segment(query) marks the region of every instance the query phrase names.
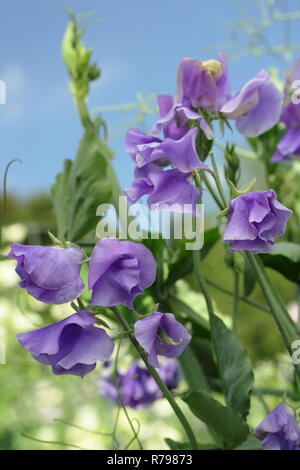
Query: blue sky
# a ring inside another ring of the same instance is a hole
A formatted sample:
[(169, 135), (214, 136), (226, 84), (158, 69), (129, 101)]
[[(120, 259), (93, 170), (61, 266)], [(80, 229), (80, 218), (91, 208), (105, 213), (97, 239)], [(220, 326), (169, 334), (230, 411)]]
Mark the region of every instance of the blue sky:
[[(94, 56), (102, 70), (102, 77), (93, 87), (90, 99), (90, 107), (120, 104), (134, 101), (137, 91), (147, 94), (159, 91), (174, 93), (175, 87), (176, 69), (181, 58), (187, 56), (207, 59), (215, 56), (218, 50), (216, 46), (221, 43), (223, 50), (230, 49), (230, 37), (228, 25), (249, 12), (259, 17), (259, 12), (252, 7), (247, 12), (238, 10), (235, 5), (245, 5), (245, 2), (226, 0), (212, 0), (208, 2), (200, 0), (153, 0), (149, 2), (141, 0), (88, 0), (52, 0), (47, 2), (38, 0), (12, 0), (1, 3), (0, 58), (0, 78), (7, 84), (7, 105), (0, 105), (0, 175), (11, 158), (22, 158), (23, 164), (14, 166), (9, 175), (9, 189), (23, 196), (49, 188), (62, 166), (63, 159), (74, 157), (82, 131), (68, 88), (68, 77), (61, 59), (61, 41), (67, 22), (64, 6), (71, 6), (75, 12), (95, 11), (95, 17), (104, 21), (89, 28), (84, 42), (94, 49)], [(104, 116), (112, 130), (122, 123), (120, 136), (112, 140), (110, 144), (116, 154), (114, 165), (123, 187), (130, 185), (132, 177), (132, 163), (122, 147), (126, 127), (125, 118), (120, 113), (106, 112)], [(274, 58), (267, 56), (259, 58), (246, 56), (234, 62), (229, 54), (232, 87), (235, 91), (262, 68), (275, 64)], [(269, 28), (272, 41), (282, 41), (282, 23)]]

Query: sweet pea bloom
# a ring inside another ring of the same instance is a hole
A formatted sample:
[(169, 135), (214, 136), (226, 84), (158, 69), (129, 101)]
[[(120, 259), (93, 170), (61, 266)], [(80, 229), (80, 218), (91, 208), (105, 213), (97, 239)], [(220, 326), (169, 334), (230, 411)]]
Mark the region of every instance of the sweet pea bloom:
[(195, 59), (186, 58), (182, 60), (179, 66), (177, 77), (177, 85), (176, 102), (180, 102), (187, 103), (191, 108), (196, 109), (200, 108), (213, 111), (218, 111), (221, 107), (230, 97), (230, 87), (227, 70), (227, 60), (225, 54), (219, 54), (219, 60), (211, 60), (203, 61)]
[(163, 167), (172, 164), (173, 167), (183, 172), (190, 172), (197, 168), (208, 169), (207, 165), (200, 161), (197, 154), (196, 147), (197, 128), (192, 128), (178, 140), (174, 140), (167, 138), (164, 141), (156, 137), (148, 135), (138, 129), (132, 129), (128, 131), (125, 140), (125, 149), (131, 156), (139, 169), (150, 163), (154, 163), (159, 166)]
[(39, 300), (49, 304), (60, 304), (69, 302), (80, 296), (84, 289), (84, 284), (80, 276), (81, 262), (84, 258), (83, 251), (75, 247), (66, 248), (39, 246), (29, 246), (13, 243), (10, 250), (9, 256), (17, 261), (16, 273), (21, 277), (20, 286), (28, 291), (29, 294)]
[(113, 342), (106, 333), (104, 329), (93, 326), (96, 321), (95, 317), (88, 311), (80, 311), (52, 325), (33, 331), (16, 335), (21, 345), (30, 352), (35, 359), (43, 364), (50, 365), (54, 374), (58, 375), (65, 374), (69, 374), (83, 377), (94, 369), (98, 360), (103, 361), (108, 360), (113, 352), (114, 346)]
[(263, 447), (266, 450), (300, 450), (300, 428), (297, 423), (292, 410), (285, 403), (281, 403), (267, 415), (259, 426), (253, 432), (261, 438)]
[(272, 190), (262, 192), (252, 192), (239, 196), (231, 202), (229, 209), (229, 216), (230, 220), (224, 234), (224, 241), (232, 244), (230, 250), (231, 251), (247, 250), (256, 253), (263, 253), (268, 252), (274, 247), (274, 239), (284, 234), (287, 219), (291, 216), (292, 212), (276, 200), (276, 193)]
[(290, 161), (292, 155), (300, 157), (300, 127), (298, 128), (292, 128), (288, 129), (278, 144), (276, 151), (272, 157), (271, 162), (275, 163), (283, 161)]
[(104, 238), (97, 243), (92, 253), (89, 268), (89, 277), (88, 281), (89, 287), (92, 291), (92, 297), (91, 302), (96, 305), (109, 307), (121, 304), (126, 305), (130, 308), (133, 308), (133, 301), (136, 296), (143, 292), (144, 289), (152, 285), (155, 280), (156, 272), (156, 263), (151, 251), (142, 244), (129, 241), (120, 241), (114, 238)]
[(162, 130), (166, 138), (177, 140), (181, 139), (190, 130), (189, 121), (194, 121), (198, 122), (200, 128), (209, 140), (213, 138), (213, 131), (204, 118), (199, 112), (195, 112), (189, 105), (188, 103), (182, 102), (174, 102), (173, 97), (169, 95), (158, 95), (158, 100), (159, 110), (161, 118), (154, 124), (152, 131), (154, 135), (159, 135)]
[[(280, 141), (274, 154), (271, 160), (274, 163), (282, 161), (290, 161), (292, 155), (300, 157), (300, 112), (299, 93), (300, 67), (300, 59), (298, 59), (293, 67), (287, 75), (285, 86), (285, 94), (284, 105), (280, 119), (287, 127), (286, 133), (285, 134)], [(298, 90), (293, 86), (295, 80), (298, 80)]]
[(226, 117), (237, 121), (236, 126), (239, 132), (248, 137), (255, 137), (265, 132), (274, 126), (279, 120), (282, 108), (283, 99), (283, 95), (277, 88), (266, 71), (262, 70), (258, 75), (244, 85), (240, 92), (225, 103), (220, 109), (221, 113), (225, 115)]
[(134, 182), (131, 188), (125, 189), (124, 192), (130, 204), (137, 202), (143, 196), (148, 194), (147, 203), (152, 210), (158, 209), (164, 211), (192, 213), (195, 217), (199, 215), (196, 204), (202, 193), (200, 189), (194, 186), (192, 174), (184, 173), (174, 169), (153, 173), (150, 172), (146, 177), (137, 178)]
[(165, 313), (155, 312), (137, 321), (134, 326), (135, 338), (148, 354), (148, 362), (154, 367), (159, 367), (157, 355), (164, 356), (170, 358), (175, 358), (181, 355), (181, 354), (192, 338), (183, 325), (177, 321), (174, 315), (170, 313)]
[[(126, 406), (136, 409), (144, 407), (151, 404), (155, 401), (163, 396), (159, 388), (151, 375), (148, 371), (145, 366), (141, 366), (135, 362), (128, 369), (125, 373), (118, 373), (118, 387), (123, 401)], [(181, 377), (179, 366), (177, 360), (167, 360), (157, 369), (160, 376), (170, 390), (177, 388)], [(119, 395), (113, 377), (109, 376), (100, 380), (100, 391), (101, 395), (119, 405)]]

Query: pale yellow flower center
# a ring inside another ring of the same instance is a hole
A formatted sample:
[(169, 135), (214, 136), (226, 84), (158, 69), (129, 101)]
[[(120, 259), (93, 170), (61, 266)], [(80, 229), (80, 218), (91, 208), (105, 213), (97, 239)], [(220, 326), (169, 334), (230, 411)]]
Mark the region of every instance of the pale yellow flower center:
[(212, 59), (210, 60), (202, 61), (202, 65), (212, 76), (217, 77), (221, 75), (223, 71), (222, 63), (216, 60)]

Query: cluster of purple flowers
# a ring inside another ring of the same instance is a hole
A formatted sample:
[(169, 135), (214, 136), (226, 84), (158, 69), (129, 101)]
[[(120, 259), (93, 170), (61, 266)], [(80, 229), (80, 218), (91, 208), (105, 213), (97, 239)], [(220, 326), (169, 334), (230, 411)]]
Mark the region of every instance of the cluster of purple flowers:
[[(114, 343), (103, 328), (96, 326), (97, 320), (90, 311), (82, 310), (59, 322), (40, 329), (18, 335), (19, 342), (37, 361), (51, 366), (54, 374), (70, 374), (82, 376), (94, 369), (97, 361), (106, 361), (111, 357), (114, 347)], [(108, 307), (116, 306), (121, 304), (133, 309), (133, 300), (156, 280), (156, 262), (151, 252), (144, 245), (127, 241), (122, 241), (112, 238), (99, 240), (92, 253), (89, 268), (89, 287), (92, 291), (92, 304)], [(10, 257), (17, 260), (16, 271), (21, 279), (20, 286), (26, 289), (31, 296), (50, 304), (59, 304), (71, 301), (80, 296), (84, 288), (84, 284), (80, 276), (81, 263), (84, 258), (84, 252), (79, 248), (74, 246), (66, 248), (58, 247), (26, 246), (14, 243), (11, 248)], [(157, 354), (172, 358), (181, 354), (191, 338), (183, 326), (169, 313), (154, 312), (135, 323), (136, 339), (148, 354), (150, 363), (158, 368)]]
[[(232, 95), (228, 76), (226, 56), (220, 53), (219, 60), (202, 61), (193, 59), (183, 59), (180, 64), (177, 79), (177, 90), (175, 98), (168, 95), (158, 95), (160, 118), (153, 126), (152, 135), (148, 135), (138, 129), (132, 129), (128, 131), (125, 142), (125, 147), (135, 163), (135, 179), (131, 188), (125, 190), (129, 203), (135, 203), (143, 196), (148, 195), (147, 204), (153, 209), (182, 211), (198, 215), (196, 204), (202, 193), (201, 189), (193, 185), (193, 170), (210, 170), (197, 153), (197, 141), (201, 134), (207, 139), (214, 138), (211, 123), (214, 118), (235, 120), (237, 129), (247, 137), (255, 137), (270, 129), (278, 122), (280, 115), (285, 116), (285, 122), (293, 127), (291, 133), (299, 132), (298, 140), (300, 149), (300, 131), (295, 128), (299, 123), (297, 112), (299, 108), (292, 104), (282, 112), (283, 104), (283, 95), (276, 87), (264, 69), (243, 87), (239, 93)], [(291, 216), (291, 211), (278, 202), (274, 191), (270, 190), (263, 192), (254, 192), (239, 196), (231, 202), (229, 209), (230, 221), (224, 235), (224, 241), (232, 243), (230, 251), (249, 250), (258, 253), (270, 252), (274, 245), (274, 239), (284, 234), (286, 221)], [(297, 74), (298, 62), (290, 80)], [(284, 139), (289, 138), (289, 130)], [(162, 131), (163, 137), (158, 137)]]
[[(257, 136), (274, 126), (278, 121), (282, 107), (283, 95), (272, 82), (267, 72), (263, 70), (243, 87), (239, 93), (232, 95), (228, 76), (226, 55), (220, 53), (219, 60), (204, 61), (192, 59), (184, 59), (180, 62), (177, 78), (177, 89), (175, 98), (168, 95), (158, 95), (160, 119), (154, 124), (151, 136), (138, 129), (129, 130), (126, 137), (125, 147), (135, 163), (135, 180), (131, 188), (125, 190), (129, 203), (134, 203), (147, 194), (149, 206), (163, 210), (175, 203), (184, 211), (191, 211), (185, 207), (194, 207), (202, 191), (193, 185), (192, 172), (197, 169), (208, 170), (207, 164), (201, 161), (197, 152), (197, 141), (201, 136), (209, 140), (213, 138), (212, 120), (217, 117), (222, 120), (231, 119), (236, 121), (237, 129), (246, 136), (251, 137)], [(197, 215), (196, 209), (192, 209), (193, 214)]]
[(300, 428), (290, 407), (284, 403), (281, 403), (267, 415), (261, 423), (253, 432), (261, 439), (263, 448), (266, 450), (300, 450)]
[[(114, 378), (111, 373), (106, 377), (102, 377), (100, 383), (100, 394), (118, 405), (120, 404), (120, 395), (123, 402), (126, 406), (136, 409), (144, 407), (151, 404), (155, 401), (163, 396), (161, 391), (146, 367), (141, 365), (135, 361), (124, 373), (118, 372), (117, 377), (117, 387)], [(161, 378), (167, 386), (169, 390), (173, 390), (178, 387), (181, 377), (180, 369), (177, 361), (173, 359), (163, 361), (157, 370)]]

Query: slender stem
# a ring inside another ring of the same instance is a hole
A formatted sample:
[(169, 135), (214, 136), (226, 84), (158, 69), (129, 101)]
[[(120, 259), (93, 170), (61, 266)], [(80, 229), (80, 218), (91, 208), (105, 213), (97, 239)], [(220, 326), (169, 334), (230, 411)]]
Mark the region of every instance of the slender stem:
[(256, 389), (253, 389), (253, 394), (255, 394), (256, 395), (258, 399), (261, 403), (266, 413), (269, 414), (270, 410), (264, 398), (263, 394), (260, 390)]
[(117, 390), (119, 402), (122, 409), (130, 426), (134, 436), (134, 439), (136, 439), (140, 448), (140, 450), (143, 450), (143, 447), (138, 436), (138, 434), (135, 429), (130, 418), (125, 405), (124, 402), (121, 390), (120, 389), (118, 377), (118, 370), (117, 368), (119, 355), (121, 344), (121, 339), (118, 344), (115, 360), (114, 365), (114, 383)]
[(293, 393), (289, 391), (277, 389), (268, 388), (262, 387), (264, 388), (256, 388), (253, 390), (257, 390), (263, 395), (268, 395), (277, 397), (281, 397), (281, 398), (285, 396), (290, 399), (294, 401), (299, 401), (299, 396), (298, 396)]
[(234, 291), (233, 302), (232, 321), (232, 331), (236, 332), (237, 328), (238, 305), (239, 299), (239, 273), (238, 273), (234, 270), (233, 269), (234, 283)]
[[(273, 289), (263, 267), (259, 263), (255, 255), (251, 252), (246, 252), (246, 255), (251, 265), (270, 308), (272, 314), (284, 341), (291, 358), (293, 354), (292, 343), (298, 339), (296, 330), (288, 313), (284, 308), (276, 293)], [(296, 372), (300, 380), (300, 364), (293, 363)]]
[(7, 165), (5, 169), (3, 181), (3, 208), (1, 216), (0, 224), (0, 249), (2, 245), (2, 230), (5, 224), (5, 219), (7, 211), (7, 178), (9, 169), (12, 164), (16, 162), (22, 163), (22, 159), (12, 159)]
[(196, 277), (198, 281), (204, 297), (206, 303), (207, 309), (209, 316), (210, 319), (214, 314), (214, 309), (213, 305), (207, 286), (206, 282), (201, 269), (200, 262), (200, 256), (199, 251), (194, 250), (193, 254), (194, 270)]
[(76, 105), (77, 108), (79, 113), (82, 124), (84, 128), (93, 128), (94, 126), (92, 119), (90, 117), (87, 106), (85, 100), (85, 98), (81, 96), (81, 94), (76, 90), (74, 94)]
[(112, 434), (112, 444), (115, 444), (117, 450), (120, 446), (116, 435), (117, 429), (118, 424), (120, 415), (120, 407), (117, 407), (116, 417), (115, 418)]
[(203, 176), (202, 176), (206, 186), (210, 193), (213, 198), (220, 209), (223, 209), (223, 205), (221, 201), (216, 193), (213, 188), (212, 185), (209, 180), (208, 176), (203, 171)]
[[(239, 295), (238, 298), (239, 301), (243, 301), (245, 303), (263, 311), (270, 314), (271, 313), (268, 307), (265, 306), (253, 300)], [(234, 295), (234, 293), (227, 289), (210, 280), (206, 278), (205, 279), (206, 283), (211, 286), (227, 295), (232, 296)]]
[(297, 329), (299, 333), (300, 331), (300, 286), (298, 285), (297, 284), (296, 291), (296, 296), (297, 302), (296, 300), (297, 310)]
[[(210, 328), (211, 333), (212, 343), (217, 344), (218, 339), (216, 335), (216, 331), (214, 327), (214, 320), (215, 314), (212, 300), (210, 296), (208, 288), (201, 268), (200, 255), (199, 251), (195, 250), (193, 253), (194, 271), (205, 300), (209, 317), (211, 329)], [(220, 359), (218, 351), (216, 348), (214, 348), (218, 364), (220, 364)]]
[(228, 203), (225, 196), (221, 182), (217, 166), (215, 158), (213, 153), (210, 153), (211, 158), (214, 172), (213, 171), (213, 176), (215, 180), (216, 185), (219, 192), (220, 196), (222, 200), (223, 205), (222, 209), (224, 209), (227, 207)]
[(209, 325), (206, 319), (203, 318), (200, 314), (196, 312), (187, 304), (181, 299), (176, 296), (172, 294), (168, 296), (171, 303), (171, 305), (173, 305), (183, 312), (193, 321), (203, 328), (208, 329)]
[[(150, 365), (145, 354), (144, 350), (140, 347), (138, 343), (132, 334), (128, 333), (128, 336), (132, 344), (137, 351), (144, 362), (149, 372), (152, 376), (165, 397), (168, 401), (173, 410), (184, 429), (187, 435), (191, 445), (192, 449), (198, 450), (198, 444), (196, 438), (192, 429), (181, 409), (178, 405), (172, 394), (160, 377), (158, 373), (155, 368)], [(116, 307), (111, 307), (111, 309), (115, 314), (118, 320), (127, 332), (130, 328), (130, 326), (125, 318)]]

